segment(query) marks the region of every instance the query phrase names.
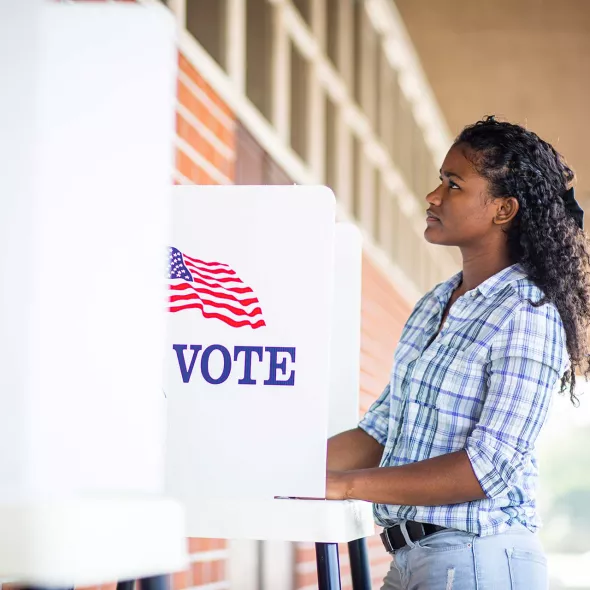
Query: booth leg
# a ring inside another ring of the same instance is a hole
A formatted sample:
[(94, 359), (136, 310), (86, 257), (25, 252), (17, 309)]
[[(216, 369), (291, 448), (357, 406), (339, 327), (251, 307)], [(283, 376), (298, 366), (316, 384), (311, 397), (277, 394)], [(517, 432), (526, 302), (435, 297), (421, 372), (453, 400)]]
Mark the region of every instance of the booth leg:
[(135, 582), (135, 580), (128, 580), (126, 581), (119, 581), (117, 584), (116, 590), (134, 590)]
[(361, 538), (348, 543), (352, 583), (353, 590), (371, 590), (371, 582), (370, 569), (368, 555), (367, 543), (365, 538)]
[(139, 590), (170, 590), (170, 576), (166, 575), (162, 575), (158, 576), (155, 576), (143, 578), (139, 580)]
[(316, 543), (316, 554), (318, 581), (318, 590), (341, 590), (340, 568), (339, 561), (338, 545), (335, 543)]

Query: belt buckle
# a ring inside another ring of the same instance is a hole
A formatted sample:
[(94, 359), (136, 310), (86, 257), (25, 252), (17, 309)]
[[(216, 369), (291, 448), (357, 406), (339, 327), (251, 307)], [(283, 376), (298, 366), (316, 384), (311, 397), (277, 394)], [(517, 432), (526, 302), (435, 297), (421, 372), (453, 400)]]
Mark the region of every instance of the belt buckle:
[(387, 552), (387, 553), (394, 554), (395, 550), (387, 533), (387, 529), (384, 529), (384, 530), (380, 535), (383, 544)]

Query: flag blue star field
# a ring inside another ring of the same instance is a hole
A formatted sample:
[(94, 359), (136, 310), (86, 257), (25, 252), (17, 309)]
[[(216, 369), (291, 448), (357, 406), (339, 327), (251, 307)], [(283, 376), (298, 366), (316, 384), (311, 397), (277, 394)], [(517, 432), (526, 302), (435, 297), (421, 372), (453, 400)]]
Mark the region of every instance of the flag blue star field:
[(251, 288), (244, 283), (229, 265), (218, 262), (206, 262), (189, 256), (170, 246), (169, 251), (169, 286), (171, 291), (169, 312), (177, 312), (190, 309), (199, 310), (204, 318), (220, 320), (229, 326), (237, 328), (247, 326), (255, 329), (265, 326), (259, 301)]

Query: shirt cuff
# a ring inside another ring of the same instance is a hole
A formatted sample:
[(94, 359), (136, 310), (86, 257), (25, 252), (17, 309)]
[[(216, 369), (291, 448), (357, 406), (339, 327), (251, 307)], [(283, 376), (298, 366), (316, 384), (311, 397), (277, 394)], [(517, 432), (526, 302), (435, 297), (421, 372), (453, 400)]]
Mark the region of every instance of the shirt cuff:
[[(465, 449), (476, 477), (482, 489), (488, 498), (494, 498), (504, 494), (509, 490), (510, 485), (506, 482), (513, 479), (516, 471), (510, 463), (501, 453), (490, 447), (480, 440), (469, 441)], [(506, 477), (501, 477), (503, 472)]]
[(357, 426), (377, 441), (380, 445), (385, 446), (387, 439), (387, 433), (388, 423), (381, 418), (373, 416), (368, 412), (361, 420)]

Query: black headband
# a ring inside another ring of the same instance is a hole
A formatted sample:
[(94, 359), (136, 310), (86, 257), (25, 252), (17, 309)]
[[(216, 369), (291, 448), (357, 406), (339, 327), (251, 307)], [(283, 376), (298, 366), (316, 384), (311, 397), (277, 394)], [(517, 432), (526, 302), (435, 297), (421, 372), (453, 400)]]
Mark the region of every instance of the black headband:
[(574, 190), (573, 186), (564, 193), (562, 197), (566, 210), (580, 228), (583, 229), (584, 223), (583, 225), (584, 212), (575, 198)]

